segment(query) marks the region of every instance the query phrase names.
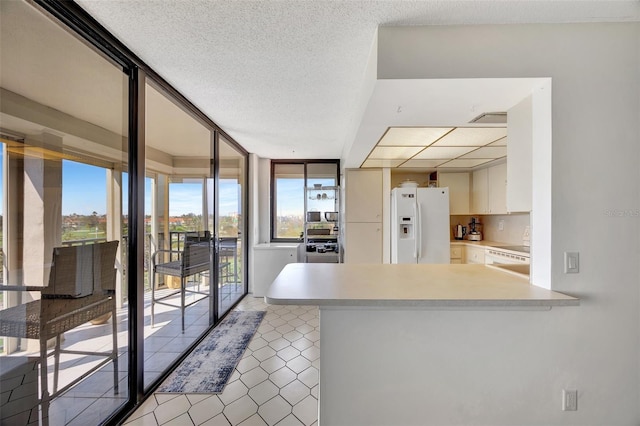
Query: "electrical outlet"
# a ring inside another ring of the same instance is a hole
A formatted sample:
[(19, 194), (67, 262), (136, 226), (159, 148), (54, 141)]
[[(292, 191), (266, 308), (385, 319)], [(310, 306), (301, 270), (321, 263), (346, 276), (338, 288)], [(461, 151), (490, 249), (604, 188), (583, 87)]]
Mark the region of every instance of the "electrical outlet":
[(500, 220), (498, 226), (499, 231), (503, 231), (504, 229), (504, 220)]
[(578, 397), (577, 390), (567, 390), (563, 390), (562, 405), (562, 411), (577, 411), (577, 401)]

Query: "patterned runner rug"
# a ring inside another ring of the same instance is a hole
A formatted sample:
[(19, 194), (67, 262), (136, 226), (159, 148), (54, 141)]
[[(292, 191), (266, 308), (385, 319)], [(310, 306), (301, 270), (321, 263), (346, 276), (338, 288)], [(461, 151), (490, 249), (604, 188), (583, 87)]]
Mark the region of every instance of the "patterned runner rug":
[(221, 393), (265, 315), (266, 311), (232, 311), (225, 318), (187, 357), (169, 376), (156, 391), (156, 393)]

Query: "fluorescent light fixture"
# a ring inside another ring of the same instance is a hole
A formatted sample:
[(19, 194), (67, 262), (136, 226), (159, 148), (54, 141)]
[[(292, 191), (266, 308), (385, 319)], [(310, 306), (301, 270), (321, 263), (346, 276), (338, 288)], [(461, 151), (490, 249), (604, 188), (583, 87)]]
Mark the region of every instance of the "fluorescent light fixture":
[(397, 146), (390, 147), (384, 146), (382, 147), (378, 146), (373, 150), (369, 156), (369, 159), (406, 159), (412, 157), (424, 148), (420, 146), (416, 147), (395, 147)]
[(494, 160), (490, 159), (455, 159), (438, 166), (441, 168), (471, 168)]
[(434, 146), (483, 146), (502, 138), (506, 136), (507, 128), (457, 128), (449, 133), (434, 144)]
[(380, 141), (378, 142), (377, 146), (427, 146), (440, 138), (453, 129), (452, 127), (446, 128), (414, 127), (390, 127)]
[(479, 159), (495, 159), (505, 157), (507, 154), (507, 146), (487, 146), (479, 148), (460, 157), (464, 159), (468, 158)]
[(483, 164), (506, 157), (507, 153), (507, 128), (500, 127), (391, 127), (387, 129), (377, 144), (360, 167), (366, 168), (439, 169), (472, 169)]
[(507, 137), (504, 137), (488, 145), (489, 146), (507, 146)]
[(373, 159), (368, 159), (362, 164), (361, 168), (366, 168), (373, 167), (377, 168), (384, 167), (388, 167), (392, 168), (397, 167), (404, 161), (402, 160), (395, 160)]
[(435, 168), (442, 164), (448, 160), (426, 160), (410, 159), (400, 165), (400, 168)]
[(473, 150), (473, 147), (442, 147), (432, 146), (427, 148), (413, 157), (413, 159), (453, 159), (465, 154)]

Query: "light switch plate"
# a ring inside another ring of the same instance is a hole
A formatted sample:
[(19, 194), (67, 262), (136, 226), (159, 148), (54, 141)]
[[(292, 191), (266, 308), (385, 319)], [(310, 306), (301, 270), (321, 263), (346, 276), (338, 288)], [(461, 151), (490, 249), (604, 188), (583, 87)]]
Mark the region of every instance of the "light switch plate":
[(577, 405), (578, 394), (577, 390), (563, 390), (562, 395), (562, 411), (577, 411), (578, 408)]
[(580, 264), (579, 259), (579, 252), (564, 252), (564, 274), (573, 273), (579, 273), (579, 268)]

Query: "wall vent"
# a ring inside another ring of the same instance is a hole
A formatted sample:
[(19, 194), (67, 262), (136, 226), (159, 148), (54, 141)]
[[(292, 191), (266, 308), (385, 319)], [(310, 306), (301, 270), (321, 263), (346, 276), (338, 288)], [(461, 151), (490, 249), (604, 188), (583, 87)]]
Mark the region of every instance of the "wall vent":
[(507, 112), (487, 112), (479, 115), (470, 121), (469, 123), (492, 124), (507, 124)]

